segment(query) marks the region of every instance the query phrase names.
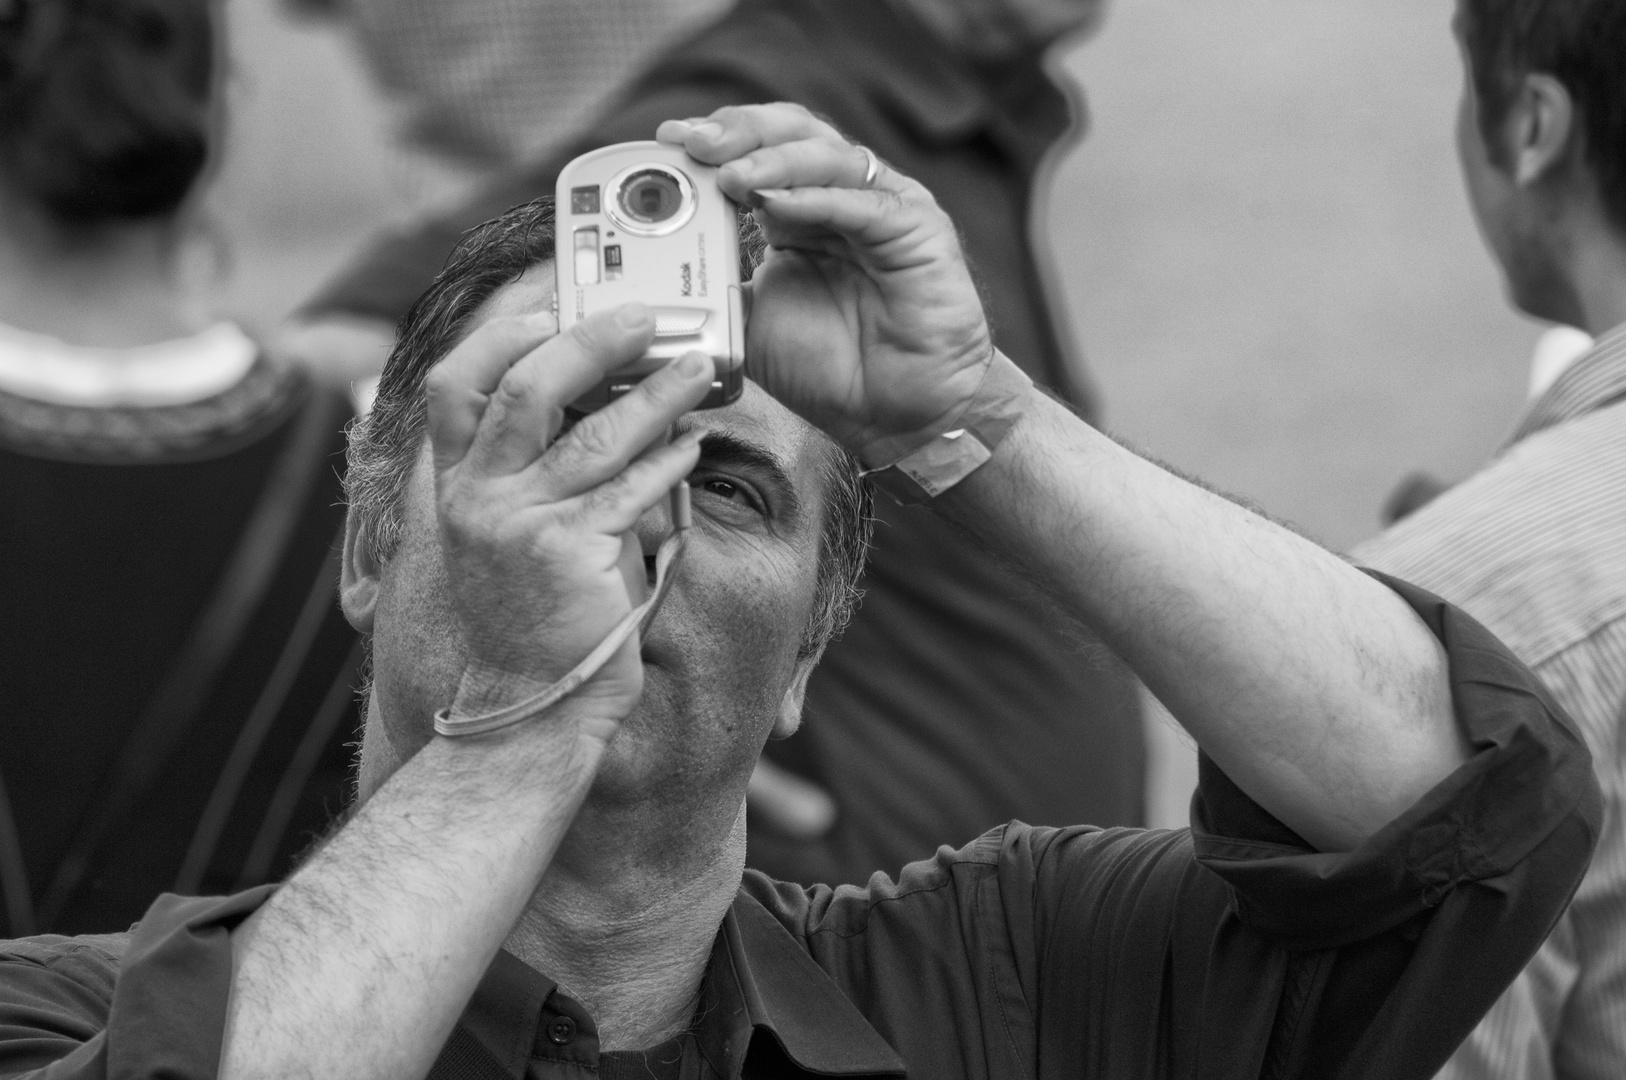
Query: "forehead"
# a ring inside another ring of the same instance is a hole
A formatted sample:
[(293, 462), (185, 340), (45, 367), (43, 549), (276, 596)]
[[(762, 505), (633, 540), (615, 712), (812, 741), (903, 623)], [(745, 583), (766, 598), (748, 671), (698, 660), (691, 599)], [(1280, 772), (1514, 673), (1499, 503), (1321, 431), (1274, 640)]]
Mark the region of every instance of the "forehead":
[[(822, 468), (834, 450), (828, 438), (768, 395), (755, 383), (748, 380), (741, 398), (724, 408), (692, 413), (679, 422), (678, 427), (716, 431), (756, 446), (778, 459), (803, 498), (822, 493)], [(554, 265), (551, 259), (526, 271), (522, 276), (494, 293), (476, 312), (469, 324), (469, 331), (494, 318), (529, 314), (554, 309), (555, 282)]]

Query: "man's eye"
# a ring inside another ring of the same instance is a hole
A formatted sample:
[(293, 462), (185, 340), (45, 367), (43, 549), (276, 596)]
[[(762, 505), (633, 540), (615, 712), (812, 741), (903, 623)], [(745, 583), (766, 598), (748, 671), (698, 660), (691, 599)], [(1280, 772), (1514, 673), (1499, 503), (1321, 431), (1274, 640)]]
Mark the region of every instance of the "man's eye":
[(761, 507), (753, 492), (744, 485), (722, 477), (694, 477), (691, 482), (693, 487), (707, 494), (738, 505), (743, 508), (760, 512)]

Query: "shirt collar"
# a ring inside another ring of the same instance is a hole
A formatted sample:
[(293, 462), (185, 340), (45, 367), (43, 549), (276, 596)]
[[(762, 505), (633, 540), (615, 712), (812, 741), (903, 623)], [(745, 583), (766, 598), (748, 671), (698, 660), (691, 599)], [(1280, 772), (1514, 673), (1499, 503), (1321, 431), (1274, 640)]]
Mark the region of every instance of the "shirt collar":
[(790, 1060), (806, 1072), (828, 1076), (906, 1076), (905, 1063), (805, 949), (760, 902), (741, 889), (724, 920), (708, 983), (717, 988), (721, 1002), (737, 1001), (727, 1046), (707, 1045), (719, 1028), (711, 1026), (701, 1032), (701, 1048), (726, 1077), (737, 1075), (747, 1040), (739, 1036), (761, 1031), (772, 1036)]
[(0, 324), (0, 389), (20, 397), (52, 404), (79, 407), (158, 407), (188, 404), (214, 397), (240, 382), (254, 363), (258, 349), (234, 324), (220, 323), (192, 337), (133, 348), (99, 348), (72, 345), (52, 337)]
[[(825, 1076), (906, 1076), (904, 1062), (780, 922), (742, 888), (723, 920), (702, 986), (696, 1041), (700, 1052), (720, 1077), (738, 1077), (753, 1038), (772, 1037), (790, 1061), (805, 1072)], [(545, 1005), (557, 984), (506, 951), (497, 953), (458, 1024), (514, 1080), (524, 1079)]]
[(1598, 339), (1594, 347), (1572, 364), (1525, 411), (1508, 441), (1510, 445), (1547, 428), (1593, 411), (1626, 396), (1626, 323)]
[(511, 1080), (523, 1080), (535, 1041), (544, 1003), (557, 987), (555, 983), (506, 951), (499, 951), (478, 986), (460, 1021), (460, 1026), (503, 1066)]

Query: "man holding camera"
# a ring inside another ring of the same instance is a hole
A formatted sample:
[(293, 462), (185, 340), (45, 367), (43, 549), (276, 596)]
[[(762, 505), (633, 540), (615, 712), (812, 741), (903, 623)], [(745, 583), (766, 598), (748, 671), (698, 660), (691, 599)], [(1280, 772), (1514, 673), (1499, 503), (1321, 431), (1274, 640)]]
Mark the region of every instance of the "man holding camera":
[[(1484, 630), (1431, 596), (1363, 574), (1308, 542), (1125, 451), (1040, 394), (995, 350), (951, 224), (923, 190), (797, 107), (760, 105), (662, 125), (660, 137), (721, 168), (723, 190), (755, 208), (772, 250), (753, 280), (746, 396), (726, 410), (689, 414), (711, 385), (710, 361), (691, 353), (567, 429), (562, 407), (649, 346), (651, 313), (635, 304), (553, 333), (550, 208), (528, 204), (471, 234), (406, 322), (367, 428), (354, 441), (342, 604), (373, 644), (374, 674), (355, 815), (286, 885), (223, 899), (162, 898), (128, 937), (13, 942), (0, 969), (0, 1072), (249, 1077), (751, 1076), (1429, 1076), (1536, 948), (1580, 877), (1597, 830), (1597, 793), (1583, 749), (1534, 680)], [(826, 598), (839, 593), (854, 458), (1023, 568), (1132, 664), (1207, 752), (1193, 834), (1008, 827), (863, 888), (802, 890), (743, 874), (743, 792), (765, 737), (795, 725)], [(661, 503), (687, 476), (695, 521), (671, 597), (652, 626), (561, 701), (533, 708), (635, 608), (667, 526)], [(496, 717), (517, 721), (486, 734), (435, 734)]]
[[(1086, 0), (740, 0), (710, 26), (669, 48), (570, 143), (503, 175), (471, 201), (382, 240), (311, 300), (285, 345), (319, 372), (377, 372), (393, 343), (396, 324), (436, 275), (464, 230), (554, 189), (559, 171), (572, 157), (612, 143), (644, 139), (667, 117), (705, 114), (729, 106), (793, 100), (814, 111), (927, 187), (957, 223), (999, 346), (1031, 376), (1097, 422), (1101, 409), (1066, 330), (1032, 226), (1050, 163), (1083, 129), (1082, 103), (1048, 75), (1044, 57), (1057, 42), (1097, 23), (1104, 4)], [(748, 796), (748, 866), (799, 883), (859, 883), (1010, 819), (1132, 825), (1144, 821), (1145, 740), (1138, 687), (1115, 656), (1050, 611), (1044, 597), (935, 514), (882, 499), (863, 581), (865, 601), (808, 682), (805, 724), (795, 738), (770, 744)]]

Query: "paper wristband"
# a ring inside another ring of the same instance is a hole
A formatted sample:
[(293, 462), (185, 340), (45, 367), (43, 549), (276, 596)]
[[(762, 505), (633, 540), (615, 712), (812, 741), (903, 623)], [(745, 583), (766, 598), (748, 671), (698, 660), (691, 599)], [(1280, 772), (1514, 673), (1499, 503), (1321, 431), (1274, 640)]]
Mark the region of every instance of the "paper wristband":
[(918, 434), (907, 439), (886, 440), (864, 451), (865, 461), (884, 460), (895, 451), (899, 455), (889, 464), (865, 470), (864, 476), (901, 504), (923, 503), (944, 493), (987, 462), (1024, 411), (1032, 391), (1032, 380), (997, 349), (975, 395), (950, 429), (931, 436), (922, 444)]
[(656, 616), (669, 589), (673, 575), (671, 571), (686, 542), (688, 527), (684, 524), (673, 531), (662, 543), (657, 553), (655, 586), (651, 594), (642, 604), (635, 608), (574, 668), (562, 678), (535, 695), (490, 713), (468, 717), (453, 716), (450, 709), (443, 709), (434, 714), (434, 728), (438, 734), (449, 737), (462, 737), (492, 732), (534, 717), (564, 699), (595, 675), (636, 631), (643, 633)]

